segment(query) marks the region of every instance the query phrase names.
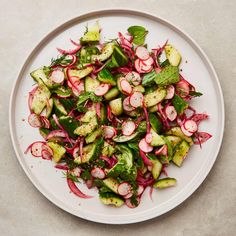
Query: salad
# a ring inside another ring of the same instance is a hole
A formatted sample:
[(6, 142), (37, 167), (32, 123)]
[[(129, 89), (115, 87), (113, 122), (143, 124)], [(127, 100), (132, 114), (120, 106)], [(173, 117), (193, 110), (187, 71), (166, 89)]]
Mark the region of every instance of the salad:
[(143, 193), (148, 187), (151, 195), (153, 188), (160, 190), (176, 185), (177, 179), (168, 176), (167, 167), (173, 164), (180, 168), (193, 144), (200, 145), (212, 137), (209, 133), (199, 131), (199, 123), (209, 117), (204, 113), (197, 113), (191, 105), (191, 99), (202, 95), (195, 87), (186, 80), (180, 72), (181, 55), (177, 49), (167, 41), (162, 46), (149, 50), (144, 40), (148, 32), (143, 26), (131, 26), (123, 35), (120, 31), (117, 38), (106, 42), (100, 42), (101, 29), (97, 21), (94, 25), (87, 27), (86, 31), (79, 41), (70, 40), (71, 50), (57, 49), (60, 55), (56, 59), (52, 59), (51, 64), (35, 70), (29, 75), (38, 83), (29, 93), (28, 102), (30, 113), (28, 121), (31, 126), (39, 129), (44, 141), (36, 141), (29, 145), (25, 153), (30, 152), (33, 156), (47, 160), (53, 160), (56, 168), (63, 170), (70, 191), (81, 198), (92, 198), (89, 194), (82, 192), (79, 188), (79, 183), (84, 182), (88, 188), (98, 188), (99, 198), (103, 204), (119, 207), (125, 203), (128, 207), (133, 208), (139, 205)]

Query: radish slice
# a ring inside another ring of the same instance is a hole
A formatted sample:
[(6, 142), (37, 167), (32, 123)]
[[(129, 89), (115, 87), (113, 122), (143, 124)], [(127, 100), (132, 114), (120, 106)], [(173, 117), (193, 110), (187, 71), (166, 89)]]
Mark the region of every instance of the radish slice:
[(195, 121), (191, 120), (186, 120), (188, 121), (185, 121), (183, 125), (184, 125), (184, 127), (188, 132), (195, 133), (197, 131), (198, 127), (197, 123)]
[(200, 145), (205, 142), (212, 137), (212, 135), (208, 133), (204, 132), (197, 132), (195, 135), (194, 140), (194, 144)]
[(105, 173), (103, 169), (98, 167), (96, 167), (92, 169), (91, 174), (94, 178), (103, 179), (105, 178)]
[(50, 78), (53, 82), (57, 84), (61, 84), (63, 83), (65, 78), (64, 74), (61, 70), (57, 69), (55, 70), (51, 73), (51, 74)]
[(76, 167), (70, 171), (70, 175), (71, 174), (77, 177), (80, 177), (82, 171), (80, 167)]
[(74, 95), (78, 97), (84, 90), (84, 81), (80, 81), (75, 83), (74, 84), (72, 88), (72, 91)]
[(137, 72), (133, 71), (128, 73), (127, 73), (125, 77), (125, 79), (131, 83), (135, 86), (140, 85), (142, 81), (141, 77), (140, 76)]
[(51, 125), (50, 121), (44, 116), (42, 116), (40, 117), (43, 124), (43, 127), (46, 127), (44, 128), (49, 129)]
[(109, 88), (109, 85), (104, 83), (105, 84), (101, 84), (96, 88), (94, 94), (95, 92), (95, 95), (99, 96), (103, 96), (104, 95), (108, 92)]
[(165, 109), (165, 113), (167, 117), (170, 121), (174, 121), (176, 119), (177, 115), (177, 114), (176, 110), (174, 106), (168, 105)]
[(152, 64), (149, 64), (151, 63), (147, 61), (149, 60), (145, 61), (141, 61), (140, 59), (139, 64), (140, 67), (143, 72), (143, 73), (147, 73), (151, 71), (153, 67), (152, 68)]
[(70, 187), (71, 192), (72, 192), (77, 196), (83, 198), (88, 198), (86, 199), (91, 198), (93, 197), (88, 195), (87, 195), (80, 191), (73, 181), (74, 180), (72, 180), (68, 178), (67, 177), (67, 182), (69, 189)]
[(130, 193), (131, 192), (131, 188), (132, 188), (130, 184), (127, 182), (121, 182), (123, 183), (119, 184), (118, 189), (118, 193), (123, 196), (124, 196)]
[(135, 123), (132, 121), (125, 121), (127, 122), (123, 122), (122, 127), (122, 131), (123, 135), (128, 136), (132, 134), (133, 134), (134, 130), (135, 132), (136, 127)]
[(103, 130), (104, 136), (106, 139), (110, 139), (114, 137), (115, 135), (116, 137), (117, 132), (115, 128), (110, 126), (103, 126)]
[(146, 48), (142, 46), (139, 46), (137, 47), (135, 52), (138, 58), (142, 60), (147, 60), (150, 56), (148, 51), (147, 48)]
[(184, 124), (182, 124), (181, 127), (182, 132), (187, 136), (189, 136), (189, 137), (193, 135), (193, 133), (188, 131), (187, 129), (186, 131)]
[(166, 144), (162, 146), (162, 147), (155, 151), (155, 155), (162, 155), (167, 156), (168, 154), (168, 148)]
[(143, 95), (141, 92), (134, 92), (130, 97), (130, 105), (135, 108), (140, 107), (143, 105), (144, 96)]
[(41, 155), (43, 159), (47, 160), (51, 160), (53, 156), (53, 151), (50, 147), (45, 144), (42, 146), (42, 150)]
[(45, 140), (49, 140), (53, 138), (66, 138), (66, 133), (64, 131), (60, 130), (55, 130), (51, 131), (46, 137)]
[(128, 111), (132, 111), (136, 109), (130, 105), (130, 97), (126, 97), (123, 101), (123, 106), (124, 110), (130, 112)]
[(146, 141), (144, 137), (139, 143), (139, 147), (143, 152), (148, 153), (152, 151), (153, 150), (153, 146), (149, 145)]
[(139, 196), (143, 193), (145, 189), (143, 185), (139, 185), (137, 191), (137, 195)]
[(122, 79), (120, 82), (120, 84), (122, 91), (126, 94), (131, 94), (132, 90), (132, 88), (128, 81), (126, 79)]
[(42, 127), (42, 122), (40, 116), (34, 113), (31, 113), (28, 118), (28, 122), (31, 126), (35, 128), (39, 128)]
[(182, 97), (186, 97), (189, 93), (190, 92), (189, 83), (184, 80), (180, 80), (177, 84), (176, 82), (176, 90), (178, 94)]
[(136, 208), (140, 203), (140, 197), (136, 197), (138, 198), (136, 199), (138, 204), (137, 205), (137, 206), (132, 203), (131, 200), (132, 199), (126, 199), (125, 204), (130, 208)]
[(74, 148), (74, 149), (72, 154), (75, 160), (76, 159), (79, 161), (81, 161), (81, 158), (79, 154), (80, 149), (81, 148), (78, 147)]
[(153, 138), (151, 133), (147, 133), (145, 137), (145, 141), (149, 144), (151, 143)]
[(133, 195), (133, 193), (131, 192), (126, 195), (122, 197), (126, 198), (124, 199), (128, 199), (132, 197)]
[(146, 66), (152, 66), (154, 62), (153, 58), (151, 57), (150, 57), (146, 60), (142, 60), (140, 63), (144, 64)]
[(169, 85), (167, 88), (167, 96), (166, 94), (165, 99), (172, 99), (174, 95), (175, 91), (175, 87), (173, 85)]
[(42, 148), (45, 144), (45, 142), (37, 141), (38, 142), (34, 142), (31, 146), (31, 152), (34, 157), (41, 157), (42, 155)]
[(75, 76), (71, 76), (67, 81), (68, 87), (73, 88), (73, 86), (75, 83), (79, 83), (80, 81), (80, 79), (79, 78)]

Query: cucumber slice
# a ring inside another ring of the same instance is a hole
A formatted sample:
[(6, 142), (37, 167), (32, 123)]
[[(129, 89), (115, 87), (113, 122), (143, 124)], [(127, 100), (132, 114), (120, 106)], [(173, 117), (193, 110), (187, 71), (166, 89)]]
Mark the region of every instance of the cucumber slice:
[(59, 99), (55, 98), (53, 98), (53, 102), (55, 110), (55, 113), (60, 116), (63, 115), (67, 115), (67, 112), (63, 105), (60, 103)]
[(124, 200), (119, 196), (116, 194), (108, 192), (104, 193), (100, 193), (99, 195), (99, 198), (103, 204), (108, 205), (114, 205), (115, 207), (119, 207), (123, 205), (124, 204)]
[(165, 137), (170, 143), (173, 148), (178, 144), (180, 143), (182, 139), (180, 137), (174, 136), (173, 136), (170, 135)]
[(184, 139), (178, 146), (176, 150), (172, 159), (173, 163), (179, 167), (181, 166), (190, 148), (190, 146)]
[(145, 92), (145, 88), (141, 85), (137, 85), (139, 86), (136, 86), (133, 88), (133, 92), (139, 92), (144, 93)]
[(122, 114), (123, 113), (123, 109), (122, 98), (118, 98), (114, 100), (111, 100), (109, 103), (111, 110), (112, 113), (116, 116), (118, 116)]
[(55, 93), (60, 97), (67, 98), (65, 97), (70, 97), (72, 94), (72, 90), (68, 88), (66, 88), (62, 86), (52, 91)]
[(47, 135), (52, 131), (48, 129), (41, 127), (43, 128), (39, 128), (39, 132), (41, 136), (45, 139)]
[(114, 192), (114, 193), (118, 193), (118, 188), (119, 184), (116, 179), (112, 178), (107, 178), (103, 180), (104, 185)]
[(156, 179), (160, 176), (162, 169), (162, 163), (157, 159), (153, 160), (149, 160), (152, 162), (153, 166), (152, 170), (151, 171), (154, 179)]
[(86, 122), (87, 123), (91, 121), (92, 119), (96, 117), (96, 111), (94, 110), (90, 110), (86, 112), (84, 116), (79, 120), (82, 122)]
[(96, 129), (98, 124), (97, 122), (97, 118), (95, 117), (91, 119), (89, 123), (82, 124), (82, 125), (78, 127), (74, 130), (74, 134), (76, 134), (82, 136), (86, 136), (92, 132)]
[(115, 45), (114, 50), (112, 56), (112, 58), (113, 56), (115, 60), (119, 67), (125, 66), (128, 62), (128, 58), (125, 55), (120, 47), (116, 46)]
[(84, 163), (88, 163), (93, 161), (97, 159), (99, 156), (101, 152), (101, 149), (104, 143), (103, 139), (100, 139), (94, 143), (90, 144), (87, 145), (83, 147), (83, 154), (82, 158), (79, 157), (74, 160), (75, 163), (79, 164)]
[(102, 155), (110, 157), (113, 153), (114, 153), (115, 149), (113, 146), (106, 142), (104, 142), (104, 145), (102, 149)]
[(94, 92), (96, 88), (100, 85), (100, 83), (95, 77), (94, 79), (90, 77), (87, 76), (85, 79), (85, 92)]
[(40, 69), (37, 69), (31, 72), (30, 74), (33, 79), (38, 83), (40, 83), (42, 81), (44, 81), (42, 82), (46, 84), (48, 83), (48, 79), (45, 73), (44, 72), (43, 68), (38, 68)]
[(151, 107), (157, 104), (162, 101), (165, 97), (167, 93), (166, 89), (163, 88), (159, 88), (153, 92), (149, 93), (144, 96), (144, 103), (146, 107)]
[(177, 181), (175, 178), (162, 178), (164, 179), (160, 179), (155, 182), (153, 186), (155, 188), (161, 189), (171, 187), (176, 185)]
[(119, 94), (120, 93), (117, 87), (114, 87), (110, 89), (104, 96), (106, 100), (111, 100), (117, 97)]
[(167, 44), (165, 47), (165, 51), (166, 57), (171, 65), (174, 66), (178, 66), (180, 64), (181, 60), (181, 56), (178, 50), (171, 45), (172, 44)]
[(81, 79), (87, 76), (93, 71), (93, 67), (91, 66), (89, 66), (84, 69), (79, 69), (81, 70), (75, 69), (69, 69), (69, 72), (68, 72), (71, 77), (74, 76), (79, 78), (80, 79)]
[(47, 142), (47, 144), (53, 151), (53, 159), (55, 162), (59, 162), (66, 152), (66, 149), (62, 146), (57, 143), (53, 142)]
[(48, 118), (49, 118), (52, 112), (53, 106), (53, 100), (51, 97), (48, 101), (47, 105), (46, 106), (46, 112), (45, 116)]
[(139, 133), (137, 132), (133, 133), (132, 135), (126, 136), (125, 135), (121, 136), (117, 136), (113, 138), (113, 142), (114, 141), (118, 143), (121, 143), (130, 141), (134, 139), (139, 136)]
[(90, 134), (85, 138), (85, 140), (87, 144), (92, 143), (99, 137), (101, 136), (102, 132), (103, 131), (99, 128), (100, 129), (97, 129)]
[(112, 74), (106, 69), (101, 70), (98, 74), (98, 80), (104, 83), (106, 83), (110, 84), (114, 86), (116, 85), (116, 81)]
[(41, 81), (37, 89), (34, 94), (32, 101), (32, 107), (31, 105), (32, 110), (34, 113), (39, 115), (43, 110), (46, 105), (47, 105), (47, 101), (48, 101), (51, 95), (51, 94), (48, 88), (44, 84), (41, 79)]
[(101, 61), (101, 62), (107, 60), (112, 54), (113, 53), (115, 44), (112, 42), (110, 43), (108, 43), (104, 46), (100, 55), (93, 55), (91, 56), (92, 60), (92, 62)]
[(152, 136), (152, 140), (150, 144), (152, 146), (161, 146), (165, 144), (165, 140), (159, 135), (151, 128), (150, 133), (151, 131)]
[(154, 113), (149, 113), (149, 118), (150, 124), (152, 128), (156, 133), (160, 133), (162, 129), (163, 126), (160, 120), (157, 116), (158, 115), (152, 114)]
[(98, 21), (96, 21), (96, 23), (92, 26), (87, 28), (89, 29), (84, 33), (84, 35), (80, 40), (81, 44), (94, 43), (99, 41), (100, 39), (100, 29)]
[(101, 104), (100, 107), (100, 120), (101, 124), (106, 124), (107, 120), (107, 110), (105, 106), (103, 105), (105, 104)]
[(192, 138), (185, 135), (184, 134), (181, 129), (180, 127), (174, 127), (172, 128), (165, 134), (172, 135), (179, 137), (187, 142), (191, 145), (193, 144), (193, 142)]
[(74, 134), (74, 130), (78, 127), (79, 123), (79, 121), (75, 120), (73, 117), (69, 116), (62, 116), (59, 118), (59, 122), (68, 133), (70, 137), (75, 138), (76, 138), (76, 135)]

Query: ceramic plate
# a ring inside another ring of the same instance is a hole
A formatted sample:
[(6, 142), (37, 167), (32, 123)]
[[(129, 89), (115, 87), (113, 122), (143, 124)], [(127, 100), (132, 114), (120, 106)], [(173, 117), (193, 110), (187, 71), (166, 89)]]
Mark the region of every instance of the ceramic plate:
[[(204, 53), (196, 43), (184, 32), (172, 24), (158, 17), (145, 13), (128, 10), (103, 10), (82, 15), (67, 22), (60, 26), (45, 37), (35, 48), (26, 61), (14, 86), (11, 98), (10, 109), (10, 128), (13, 145), (19, 161), (26, 174), (39, 191), (48, 199), (59, 207), (70, 213), (87, 220), (104, 223), (113, 224), (124, 224), (138, 222), (150, 219), (161, 215), (169, 211), (180, 204), (194, 192), (204, 180), (211, 169), (215, 161), (220, 148), (223, 135), (224, 123), (224, 108), (222, 92), (217, 76), (210, 62)], [(182, 167), (178, 168), (172, 165), (168, 169), (169, 176), (174, 177), (178, 180), (177, 186), (172, 188), (161, 191), (155, 190), (153, 194), (153, 202), (148, 195), (148, 191), (146, 191), (138, 208), (130, 209), (126, 206), (119, 208), (115, 208), (106, 206), (100, 203), (96, 190), (89, 190), (81, 183), (81, 189), (85, 192), (96, 196), (89, 200), (81, 199), (70, 193), (66, 182), (61, 171), (54, 168), (54, 163), (35, 158), (30, 155), (24, 155), (24, 151), (29, 144), (36, 140), (42, 140), (37, 130), (29, 126), (27, 122), (27, 118), (29, 114), (27, 103), (27, 96), (34, 82), (29, 75), (31, 71), (41, 66), (50, 64), (51, 58), (55, 58), (57, 55), (56, 47), (66, 48), (69, 44), (69, 38), (78, 39), (83, 33), (87, 23), (92, 23), (96, 20), (99, 20), (102, 30), (103, 41), (117, 37), (117, 31), (125, 32), (130, 25), (141, 25), (147, 28), (149, 31), (146, 41), (150, 49), (163, 44), (167, 39), (178, 48), (182, 55), (182, 61), (181, 65), (182, 73), (188, 80), (196, 86), (197, 91), (201, 91), (204, 95), (192, 102), (193, 106), (200, 112), (207, 112), (210, 116), (209, 121), (204, 121), (201, 126), (201, 130), (211, 133), (214, 136), (200, 150), (199, 146), (194, 146), (190, 152)]]

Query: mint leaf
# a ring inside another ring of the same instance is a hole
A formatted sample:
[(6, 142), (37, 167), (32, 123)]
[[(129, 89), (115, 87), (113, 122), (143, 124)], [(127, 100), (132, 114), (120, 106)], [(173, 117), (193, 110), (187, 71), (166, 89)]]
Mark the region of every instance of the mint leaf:
[(137, 45), (143, 45), (145, 41), (145, 38), (148, 32), (144, 27), (140, 26), (132, 26), (128, 28), (128, 32), (133, 36), (133, 43)]
[(195, 97), (199, 97), (203, 95), (201, 92), (191, 91), (189, 93), (190, 96)]
[(183, 114), (184, 110), (188, 107), (188, 103), (183, 99), (179, 96), (175, 94), (172, 100), (172, 103), (176, 110), (178, 115), (179, 115)]
[(179, 80), (179, 71), (178, 67), (169, 65), (170, 66), (166, 66), (160, 73), (156, 74), (155, 80), (156, 84), (161, 85), (159, 86), (164, 86), (169, 85), (175, 83), (177, 83)]

